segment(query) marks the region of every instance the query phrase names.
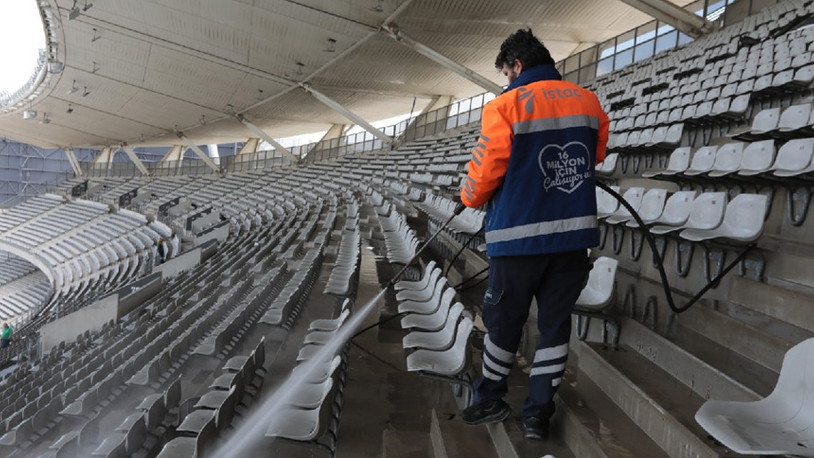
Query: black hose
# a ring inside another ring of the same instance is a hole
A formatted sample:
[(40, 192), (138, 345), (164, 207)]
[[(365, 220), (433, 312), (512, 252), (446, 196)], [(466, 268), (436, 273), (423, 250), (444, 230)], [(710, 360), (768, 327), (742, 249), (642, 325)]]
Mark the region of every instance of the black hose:
[(616, 199), (621, 205), (625, 207), (641, 228), (655, 258), (657, 268), (668, 305), (674, 313), (679, 314), (687, 310), (699, 300), (708, 290), (717, 285), (722, 278), (738, 264), (755, 245), (754, 243), (746, 246), (745, 251), (739, 255), (737, 259), (724, 269), (713, 279), (684, 305), (680, 307), (676, 306), (673, 298), (671, 289), (663, 264), (663, 260), (656, 246), (655, 238), (639, 215), (626, 200), (609, 186), (601, 182), (597, 181), (596, 186), (602, 189)]

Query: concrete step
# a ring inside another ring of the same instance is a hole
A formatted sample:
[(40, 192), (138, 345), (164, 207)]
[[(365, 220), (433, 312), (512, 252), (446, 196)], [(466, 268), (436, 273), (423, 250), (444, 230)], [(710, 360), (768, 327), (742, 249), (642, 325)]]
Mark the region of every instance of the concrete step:
[(615, 349), (592, 343), (578, 342), (574, 346), (579, 359), (579, 368), (618, 406), (669, 456), (679, 458), (728, 456), (726, 449), (714, 443), (694, 420), (695, 413), (705, 400), (697, 393), (628, 346), (622, 345)]
[(389, 429), (385, 429), (382, 434), (382, 458), (438, 458), (432, 451), (431, 441), (429, 433)]
[(435, 458), (453, 458), (457, 457), (488, 458), (499, 456), (495, 446), (490, 439), (486, 426), (479, 426), (473, 427), (465, 425), (461, 420), (459, 415), (451, 414), (439, 414), (438, 409), (432, 408), (430, 436), (432, 446), (432, 453)]
[(587, 376), (578, 369), (578, 358), (572, 355), (566, 372), (565, 383), (561, 384), (556, 400), (557, 406), (552, 434), (564, 442), (575, 456), (581, 458), (631, 458), (640, 457), (659, 458), (669, 456), (654, 442)]
[[(770, 332), (773, 327), (782, 330), (789, 330), (788, 326), (781, 322), (773, 322), (773, 326), (766, 326), (766, 318), (758, 320), (754, 313), (748, 321), (749, 314), (733, 305), (728, 301), (703, 299), (681, 314), (676, 316), (668, 307), (661, 284), (641, 279), (623, 271), (617, 273), (617, 289), (619, 297), (624, 298), (632, 286), (635, 290), (635, 302), (635, 306), (617, 302), (617, 309), (625, 314), (634, 316), (638, 321), (645, 322), (652, 329), (670, 338), (677, 336), (676, 330), (683, 327), (750, 361), (778, 373), (784, 355), (793, 343), (786, 338), (777, 336), (783, 332)], [(673, 296), (677, 306), (681, 306), (687, 303), (688, 297), (674, 292)], [(650, 297), (655, 297), (655, 305), (646, 306)], [(715, 360), (707, 360), (712, 366), (716, 366)]]
[(804, 294), (786, 289), (781, 287), (759, 282), (742, 277), (734, 277), (728, 293), (728, 300), (756, 312), (786, 323), (792, 323), (799, 328), (814, 332), (814, 316), (810, 309), (812, 299), (811, 295)]
[(723, 399), (741, 401), (752, 401), (760, 398), (755, 392), (718, 369), (717, 362), (711, 364), (681, 347), (676, 341), (667, 339), (641, 323), (629, 317), (620, 317), (619, 321), (622, 329), (620, 343), (634, 349), (643, 357), (657, 366), (703, 398)]

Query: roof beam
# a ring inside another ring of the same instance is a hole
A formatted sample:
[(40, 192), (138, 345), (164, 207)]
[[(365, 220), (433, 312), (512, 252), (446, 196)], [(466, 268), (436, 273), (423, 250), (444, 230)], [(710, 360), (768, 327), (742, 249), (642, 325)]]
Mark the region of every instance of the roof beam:
[(181, 132), (177, 132), (177, 136), (185, 143), (188, 148), (192, 149), (195, 153), (208, 167), (214, 171), (219, 174), (222, 173), (220, 167), (211, 160), (208, 155), (204, 152)]
[(111, 147), (107, 146), (100, 150), (92, 161), (94, 164), (107, 163), (111, 163), (113, 159), (113, 151)]
[(143, 163), (138, 157), (132, 147), (128, 145), (122, 145), (121, 149), (122, 148), (128, 157), (145, 177), (150, 175), (149, 169), (148, 171), (147, 167)]
[(678, 30), (693, 38), (697, 38), (713, 30), (712, 24), (704, 18), (696, 15), (689, 11), (674, 4), (667, 0), (621, 0), (621, 1), (638, 10), (660, 21), (668, 24), (674, 27)]
[(69, 147), (64, 149), (65, 154), (74, 172), (76, 177), (81, 177), (83, 174), (81, 167), (74, 153), (73, 148)]
[(299, 163), (299, 159), (292, 153), (263, 130), (249, 121), (241, 114), (237, 114), (236, 117), (239, 121), (265, 141), (274, 147), (276, 152), (277, 151), (288, 157), (293, 164)]
[(260, 142), (260, 138), (256, 137), (249, 137), (237, 153), (238, 157), (240, 155), (256, 153)]
[(385, 134), (358, 115), (354, 113), (339, 103), (318, 91), (309, 84), (305, 83), (300, 85), (303, 89), (325, 105), (347, 118), (387, 144), (392, 144), (395, 139)]
[(382, 26), (382, 30), (386, 31), (394, 40), (428, 58), (468, 80), (487, 90), (497, 95), (503, 92), (503, 88), (481, 75), (419, 42), (400, 31), (397, 25), (393, 24), (387, 24)]

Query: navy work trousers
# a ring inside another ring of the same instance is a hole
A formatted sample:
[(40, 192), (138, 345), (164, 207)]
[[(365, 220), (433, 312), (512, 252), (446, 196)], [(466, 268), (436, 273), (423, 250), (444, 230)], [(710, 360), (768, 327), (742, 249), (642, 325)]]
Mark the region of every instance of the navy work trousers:
[(487, 331), (484, 342), (482, 378), (476, 382), (474, 403), (503, 398), (507, 391), (506, 378), (510, 372), (521, 338), (523, 327), (528, 317), (532, 298), (536, 298), (538, 306), (537, 325), (540, 335), (529, 379), (529, 392), (521, 411), (521, 417), (549, 418), (554, 412), (553, 397), (562, 379), (568, 352), (568, 345), (571, 329), (571, 313), (583, 287), (590, 268), (586, 250), (529, 256), (496, 257), (490, 259), (489, 285), (485, 295), (482, 315)]

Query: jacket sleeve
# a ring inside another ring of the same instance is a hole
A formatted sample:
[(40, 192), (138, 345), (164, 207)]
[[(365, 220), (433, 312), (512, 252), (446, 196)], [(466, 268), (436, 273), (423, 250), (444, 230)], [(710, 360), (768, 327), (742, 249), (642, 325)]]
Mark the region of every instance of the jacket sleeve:
[(596, 150), (596, 165), (604, 161), (606, 157), (606, 150), (609, 137), (609, 118), (600, 105), (599, 110), (599, 118), (600, 120), (598, 134), (598, 138)]
[(461, 192), (461, 200), (467, 207), (478, 207), (489, 200), (497, 187), (501, 185), (507, 170), (513, 141), (512, 125), (499, 109), (497, 103), (493, 102), (486, 105), (483, 110), (481, 133), (468, 166), (468, 174), (464, 182)]

